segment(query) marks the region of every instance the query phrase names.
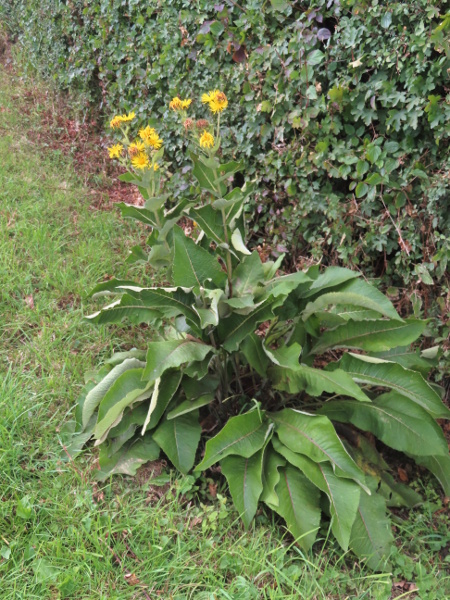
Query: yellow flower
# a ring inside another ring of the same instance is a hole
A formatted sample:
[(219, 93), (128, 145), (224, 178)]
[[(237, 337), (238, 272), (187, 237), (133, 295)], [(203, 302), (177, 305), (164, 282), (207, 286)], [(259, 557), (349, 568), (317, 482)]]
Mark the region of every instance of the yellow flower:
[(206, 148), (212, 148), (214, 145), (214, 139), (213, 135), (206, 131), (204, 131), (199, 140), (200, 146)]
[(128, 151), (130, 155), (130, 156), (134, 156), (145, 151), (145, 146), (143, 142), (139, 140), (135, 140), (137, 141), (131, 143), (128, 147)]
[(109, 156), (111, 159), (114, 158), (120, 158), (121, 154), (123, 150), (123, 145), (119, 143), (108, 148)]
[(146, 145), (153, 147), (155, 149), (160, 149), (163, 144), (163, 140), (159, 137), (157, 133), (156, 132), (151, 135), (145, 140)]
[(182, 105), (182, 100), (178, 97), (174, 97), (170, 103), (169, 104), (169, 108), (175, 111), (178, 110), (180, 110)]
[(110, 127), (114, 129), (119, 127), (123, 120), (121, 116), (114, 116), (112, 120), (110, 122)]
[(146, 143), (149, 138), (155, 135), (156, 135), (156, 133), (155, 129), (150, 127), (150, 125), (139, 131), (139, 135), (142, 140)]
[(158, 163), (154, 163), (153, 168), (154, 171), (156, 171), (160, 168), (159, 167)]
[(132, 121), (135, 117), (135, 112), (133, 111), (127, 115), (125, 114), (121, 116), (121, 120), (124, 122)]
[(192, 100), (190, 99), (185, 99), (181, 101), (181, 108), (184, 110), (188, 108), (192, 102)]
[(202, 102), (209, 104), (209, 108), (213, 113), (222, 112), (228, 105), (228, 101), (226, 95), (222, 92), (218, 90), (213, 90), (206, 94), (206, 93), (202, 95)]
[(143, 169), (149, 166), (149, 160), (146, 154), (144, 153), (140, 153), (133, 157), (131, 161), (133, 166), (137, 169)]

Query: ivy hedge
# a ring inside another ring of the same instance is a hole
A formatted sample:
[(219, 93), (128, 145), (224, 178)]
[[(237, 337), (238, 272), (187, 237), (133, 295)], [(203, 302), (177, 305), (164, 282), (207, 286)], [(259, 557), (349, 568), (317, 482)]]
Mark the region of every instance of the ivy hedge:
[[(229, 140), (223, 140), (223, 153), (231, 155), (235, 147), (257, 189), (251, 205), (254, 244), (270, 239), (270, 252), (277, 254), (288, 248), (295, 266), (311, 256), (327, 264), (341, 264), (364, 271), (369, 276), (385, 277), (387, 284), (418, 290), (418, 296), (427, 296), (427, 286), (440, 282), (440, 307), (445, 313), (445, 274), (449, 254), (448, 147), (450, 112), (448, 79), (450, 71), (449, 35), (450, 17), (443, 1), (415, 0), (384, 2), (373, 0), (258, 0), (221, 2), (177, 0), (0, 0), (3, 15), (19, 34), (33, 62), (64, 88), (82, 88), (109, 118), (112, 112), (134, 110), (140, 116), (151, 115), (171, 126), (174, 115), (168, 111), (168, 99), (175, 95), (196, 97), (202, 92), (220, 87), (233, 99)], [(182, 164), (181, 138), (165, 148), (174, 161)], [(179, 184), (176, 194), (190, 194)]]

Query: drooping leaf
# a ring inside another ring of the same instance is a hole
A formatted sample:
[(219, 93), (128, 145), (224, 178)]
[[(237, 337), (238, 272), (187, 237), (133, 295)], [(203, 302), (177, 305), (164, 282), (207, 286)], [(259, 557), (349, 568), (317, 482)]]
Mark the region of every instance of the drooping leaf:
[(126, 359), (131, 358), (135, 358), (141, 361), (145, 361), (146, 355), (146, 351), (134, 348), (128, 351), (114, 353), (111, 357), (105, 361), (105, 364), (115, 366), (121, 363)]
[(202, 188), (211, 192), (218, 197), (222, 197), (226, 194), (227, 188), (225, 184), (221, 181), (218, 172), (218, 170), (206, 165), (204, 161), (193, 153), (189, 153), (194, 165), (192, 172)]
[(219, 335), (222, 340), (222, 345), (227, 351), (231, 352), (237, 350), (240, 342), (248, 335), (254, 332), (258, 324), (273, 317), (273, 302), (269, 299), (259, 306), (253, 311), (247, 315), (233, 314), (230, 317), (223, 319), (219, 322), (218, 331)]
[(197, 410), (170, 420), (166, 420), (162, 422), (153, 434), (153, 439), (161, 448), (178, 470), (186, 475), (193, 467), (196, 453), (201, 434), (201, 427), (198, 421), (198, 410)]
[[(369, 567), (374, 570), (378, 570), (382, 571), (389, 568), (388, 558), (393, 541), (393, 537), (389, 519), (387, 516), (386, 501), (374, 488), (370, 496), (362, 491), (356, 518), (352, 530), (350, 540), (350, 547), (358, 557), (364, 559)], [(368, 479), (367, 484), (371, 483)]]
[(102, 440), (111, 428), (119, 423), (125, 409), (150, 397), (153, 382), (148, 382), (142, 381), (143, 368), (126, 370), (113, 384), (103, 398), (99, 406), (97, 423), (94, 433), (94, 437), (98, 440)]
[(397, 450), (425, 456), (434, 455), (448, 455), (448, 446), (441, 429), (431, 416), (420, 406), (408, 398), (395, 392), (391, 392), (380, 396), (371, 403), (361, 403), (349, 400), (343, 400), (326, 403), (319, 412), (326, 415), (332, 420), (351, 423), (364, 431), (369, 431), (387, 445)]
[(125, 372), (130, 369), (134, 369), (144, 367), (145, 363), (134, 358), (130, 358), (115, 367), (94, 387), (89, 391), (85, 398), (82, 410), (82, 422), (83, 428), (86, 427), (91, 417), (105, 395), (116, 380)]
[(231, 238), (231, 242), (234, 249), (242, 254), (247, 255), (251, 255), (251, 253), (245, 245), (242, 236), (242, 234), (239, 228), (236, 228), (233, 232)]
[(338, 542), (344, 550), (348, 549), (351, 531), (355, 519), (359, 504), (361, 489), (354, 481), (336, 476), (330, 464), (321, 462), (317, 463), (306, 456), (293, 452), (274, 437), (273, 444), (277, 452), (283, 456), (294, 466), (301, 470), (304, 475), (318, 488), (325, 493), (329, 501), (331, 520), (331, 529)]
[(388, 351), (371, 353), (371, 356), (385, 360), (398, 363), (406, 368), (418, 371), (426, 377), (431, 369), (435, 364), (433, 360), (430, 360), (421, 356), (419, 351), (411, 351), (409, 347), (405, 347), (399, 346)]
[(286, 462), (284, 458), (274, 451), (273, 446), (269, 444), (264, 454), (262, 480), (263, 488), (260, 499), (264, 502), (271, 508), (278, 507), (279, 501), (275, 489), (280, 479), (279, 468), (285, 466)]
[(209, 404), (213, 401), (215, 397), (214, 394), (207, 394), (198, 397), (194, 400), (186, 400), (182, 402), (175, 408), (170, 411), (167, 415), (168, 420), (172, 419), (184, 414), (191, 412)]
[(260, 451), (247, 458), (241, 456), (233, 455), (228, 456), (220, 462), (223, 473), (227, 479), (233, 501), (243, 521), (246, 528), (248, 528), (256, 512), (259, 499), (263, 488), (262, 479), (262, 472), (263, 448)]
[(149, 435), (144, 438), (139, 438), (132, 441), (113, 455), (109, 457), (108, 447), (105, 443), (100, 450), (99, 462), (101, 469), (96, 475), (97, 479), (102, 481), (111, 475), (119, 473), (134, 476), (138, 468), (146, 462), (155, 460), (159, 457), (160, 448)]
[(402, 321), (392, 304), (387, 298), (373, 286), (360, 279), (352, 279), (339, 286), (335, 291), (327, 292), (318, 296), (318, 297), (307, 305), (302, 314), (304, 322), (314, 313), (330, 305), (351, 305), (361, 307), (378, 312), (380, 314), (395, 320)]
[(387, 387), (412, 400), (421, 406), (435, 418), (450, 418), (450, 412), (442, 402), (439, 396), (425, 380), (420, 373), (406, 369), (399, 364), (384, 361), (374, 358), (346, 353), (339, 362), (329, 365), (331, 369), (335, 366), (345, 371), (357, 382), (379, 387)]
[(233, 272), (233, 291), (235, 295), (242, 296), (253, 293), (255, 287), (264, 280), (264, 272), (261, 260), (258, 252), (254, 251), (250, 256), (244, 258)]
[(418, 456), (414, 454), (411, 455), (418, 464), (426, 467), (437, 479), (443, 488), (445, 496), (450, 497), (450, 455), (444, 456)]
[[(303, 297), (310, 297), (325, 289), (338, 286), (348, 281), (359, 277), (361, 273), (340, 267), (331, 266), (326, 268), (326, 270), (315, 278), (308, 291), (303, 294)], [(306, 274), (311, 277), (313, 273), (311, 269), (309, 269)]]
[(415, 319), (409, 319), (402, 322), (389, 320), (367, 321), (350, 321), (330, 331), (323, 333), (312, 349), (311, 353), (320, 353), (330, 348), (336, 347), (357, 348), (374, 352), (385, 351), (395, 347), (408, 345), (415, 341), (423, 332), (427, 322)]
[(134, 205), (130, 205), (123, 203), (119, 203), (119, 208), (123, 217), (126, 218), (132, 218), (152, 227), (157, 228), (158, 226), (155, 216), (155, 214), (146, 208), (138, 207)]
[(235, 417), (231, 417), (221, 431), (213, 438), (206, 442), (205, 455), (202, 461), (197, 466), (195, 470), (200, 471), (205, 470), (220, 460), (230, 455), (238, 455), (246, 458), (250, 457), (261, 449), (265, 443), (270, 433), (273, 426), (265, 417), (264, 412), (262, 414), (255, 410)]
[(410, 487), (401, 483), (395, 481), (393, 477), (388, 472), (382, 472), (380, 475), (381, 480), (378, 492), (384, 496), (388, 507), (399, 507), (404, 506), (411, 508), (418, 505), (423, 502), (423, 498)]
[(309, 550), (315, 541), (320, 524), (321, 517), (320, 500), (320, 491), (297, 469), (288, 465), (280, 471), (280, 479), (275, 489), (276, 494), (278, 498), (278, 505), (271, 508), (283, 517), (286, 522), (288, 528), (300, 546), (305, 550)]
[(155, 428), (158, 424), (161, 418), (177, 390), (181, 381), (182, 373), (176, 370), (174, 371), (164, 373), (161, 377), (156, 379), (153, 391), (143, 425), (141, 434), (144, 435), (146, 431)]
[(137, 283), (127, 280), (119, 280), (114, 278), (107, 281), (101, 283), (94, 287), (88, 295), (88, 297), (107, 295), (114, 294), (122, 294), (126, 291), (119, 286), (133, 286)]
[(198, 324), (198, 319), (196, 314), (191, 305), (196, 301), (194, 295), (189, 288), (176, 287), (172, 288), (144, 288), (128, 287), (126, 289), (129, 295), (146, 307), (157, 311), (162, 315), (167, 318), (183, 315), (191, 321)]
[(273, 384), (276, 389), (293, 393), (299, 392), (304, 390), (309, 394), (313, 396), (319, 396), (324, 392), (352, 397), (362, 402), (370, 402), (370, 400), (361, 389), (344, 370), (325, 371), (321, 369), (317, 369), (301, 364), (294, 369), (277, 366), (271, 368), (271, 373)]
[(267, 369), (269, 365), (269, 360), (265, 352), (264, 352), (262, 340), (255, 334), (253, 333), (246, 336), (242, 342), (240, 348), (241, 351), (244, 355), (250, 365), (257, 373), (263, 377), (267, 377)]
[(158, 319), (162, 317), (162, 314), (153, 308), (147, 307), (142, 300), (133, 298), (130, 294), (125, 293), (120, 299), (103, 308), (99, 311), (85, 317), (87, 319), (96, 324), (119, 323), (126, 318), (132, 323), (136, 324), (147, 323), (153, 323)]
[(206, 234), (206, 236), (217, 244), (222, 247), (227, 247), (228, 245), (226, 239), (222, 217), (221, 212), (213, 209), (210, 204), (205, 206), (189, 210), (191, 218), (195, 220)]
[(288, 296), (291, 292), (299, 287), (299, 286), (308, 284), (310, 280), (306, 273), (298, 270), (297, 272), (282, 276), (276, 277), (266, 282), (257, 295), (258, 300), (264, 299), (270, 296), (276, 297), (281, 296)]
[(191, 288), (201, 288), (206, 280), (212, 280), (217, 286), (221, 286), (226, 278), (226, 274), (221, 268), (216, 258), (206, 250), (195, 243), (192, 239), (187, 237), (180, 227), (176, 226), (173, 231), (173, 240), (174, 247), (172, 271), (173, 282), (175, 286), (181, 286)]
[(275, 431), (282, 443), (294, 452), (306, 455), (315, 462), (329, 462), (337, 476), (354, 479), (360, 484), (363, 480), (363, 473), (355, 463), (345, 449), (330, 420), (326, 417), (319, 415), (312, 415), (291, 409), (284, 409), (276, 413), (271, 413), (270, 417), (275, 424)]
[(175, 340), (152, 342), (148, 343), (147, 363), (144, 371), (143, 378), (150, 380), (154, 380), (157, 378), (169, 368), (178, 367), (183, 364), (195, 361), (201, 361), (213, 350), (212, 346), (202, 343), (191, 341), (188, 339)]

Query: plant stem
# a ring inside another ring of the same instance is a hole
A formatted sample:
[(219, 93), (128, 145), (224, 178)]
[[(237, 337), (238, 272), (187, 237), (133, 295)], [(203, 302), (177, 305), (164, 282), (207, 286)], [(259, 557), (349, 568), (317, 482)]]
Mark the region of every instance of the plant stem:
[[(229, 294), (230, 299), (233, 295), (232, 278), (232, 269), (231, 254), (229, 250), (226, 250), (227, 279), (228, 277)], [(229, 241), (227, 225), (225, 211), (222, 207), (221, 213), (223, 221), (225, 241), (229, 247)]]

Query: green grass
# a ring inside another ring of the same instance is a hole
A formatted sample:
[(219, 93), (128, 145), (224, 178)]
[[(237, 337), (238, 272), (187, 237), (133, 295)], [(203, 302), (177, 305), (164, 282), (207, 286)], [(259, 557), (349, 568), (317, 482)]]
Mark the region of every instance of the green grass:
[[(0, 586), (0, 599), (116, 599), (149, 598), (210, 600), (241, 599), (321, 599), (413, 597), (434, 600), (448, 597), (450, 578), (445, 574), (444, 547), (450, 541), (440, 498), (428, 485), (425, 505), (397, 523), (399, 543), (393, 559), (393, 573), (374, 574), (364, 569), (351, 555), (344, 555), (330, 542), (316, 544), (312, 554), (304, 555), (284, 534), (282, 524), (269, 513), (260, 513), (251, 531), (245, 532), (223, 488), (212, 494), (207, 481), (162, 473), (160, 483), (170, 479), (170, 484), (157, 488), (147, 476), (119, 477), (100, 485), (95, 482), (95, 452), (89, 451), (74, 462), (66, 461), (59, 436), (82, 385), (84, 374), (114, 350), (145, 344), (146, 332), (126, 327), (95, 328), (82, 320), (96, 306), (85, 294), (105, 276), (131, 277), (142, 281), (147, 272), (128, 272), (121, 262), (140, 234), (138, 228), (122, 222), (117, 213), (90, 209), (89, 190), (83, 188), (70, 163), (60, 152), (44, 151), (33, 142), (32, 132), (38, 131), (46, 97), (41, 93), (26, 97), (27, 89), (40, 89), (37, 81), (25, 84), (17, 76), (0, 71)], [(410, 588), (392, 588), (394, 581), (414, 582), (419, 589), (418, 595)], [(322, 531), (322, 543), (327, 537), (327, 530)]]

